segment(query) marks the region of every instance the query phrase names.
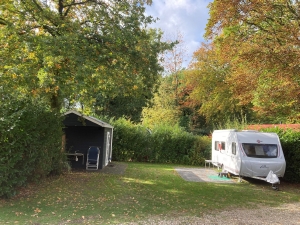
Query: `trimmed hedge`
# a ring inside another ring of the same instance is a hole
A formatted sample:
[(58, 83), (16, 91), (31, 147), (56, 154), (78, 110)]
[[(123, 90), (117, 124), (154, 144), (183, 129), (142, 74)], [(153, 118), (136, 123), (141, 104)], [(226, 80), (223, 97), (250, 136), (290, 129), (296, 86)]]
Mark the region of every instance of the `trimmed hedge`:
[(205, 159), (210, 157), (211, 140), (207, 137), (196, 136), (183, 130), (183, 129), (178, 126), (171, 126), (163, 125), (157, 126), (151, 131), (141, 125), (136, 125), (125, 119), (119, 119), (110, 123), (114, 125), (113, 156), (113, 160), (120, 161), (136, 161), (140, 162), (144, 161), (156, 163), (176, 163), (194, 165), (203, 165)]
[[(120, 161), (146, 161), (156, 163), (177, 163), (189, 165), (203, 165), (205, 159), (209, 159), (211, 156), (211, 138), (204, 136), (196, 136), (184, 131), (182, 128), (176, 126), (174, 127), (163, 125), (157, 126), (151, 132), (141, 125), (135, 125), (125, 119), (119, 119), (110, 123), (114, 125), (113, 156), (113, 160)], [(262, 129), (262, 131), (278, 133), (286, 160), (286, 171), (284, 177), (284, 179), (290, 182), (300, 182), (300, 132), (289, 129), (285, 130), (277, 128), (270, 128), (266, 129)]]
[(29, 181), (35, 181), (52, 173), (60, 173), (62, 169), (64, 156), (61, 150), (62, 144), (62, 126), (60, 114), (56, 114), (48, 110), (42, 101), (32, 100), (28, 98), (15, 99), (11, 95), (8, 100), (1, 104), (0, 111), (0, 156), (0, 196), (5, 196), (9, 197), (14, 195), (18, 187), (23, 186)]
[(286, 162), (286, 169), (284, 177), (284, 179), (290, 182), (300, 182), (300, 132), (292, 130), (293, 129), (286, 129), (286, 130), (278, 128), (269, 128), (261, 130), (268, 132), (273, 132), (277, 133), (280, 139), (285, 158)]
[(129, 121), (123, 118), (110, 122), (114, 125), (113, 145), (112, 158), (116, 161), (131, 161), (129, 160), (138, 161), (146, 161), (147, 159), (145, 158), (148, 154), (150, 143), (148, 139), (148, 132), (145, 128), (140, 125), (134, 125)]

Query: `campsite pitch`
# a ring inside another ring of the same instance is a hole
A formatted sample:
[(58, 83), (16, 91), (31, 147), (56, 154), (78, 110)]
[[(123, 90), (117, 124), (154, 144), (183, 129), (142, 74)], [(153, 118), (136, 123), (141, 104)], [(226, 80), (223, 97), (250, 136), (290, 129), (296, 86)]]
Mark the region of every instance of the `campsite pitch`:
[[(218, 176), (218, 172), (214, 169), (209, 167), (210, 168), (175, 168), (175, 170), (184, 180), (192, 182), (204, 182), (225, 183), (235, 183), (235, 179), (225, 177), (225, 176), (222, 177)], [(127, 167), (127, 164), (123, 163), (110, 163), (109, 165), (101, 170), (97, 171), (99, 172), (111, 174), (116, 174), (123, 175)]]
[(218, 176), (218, 172), (216, 170), (209, 168), (175, 168), (175, 170), (184, 180), (194, 182), (206, 182), (225, 183), (235, 183), (235, 180), (227, 177), (223, 176), (222, 177)]
[[(225, 177), (225, 176), (222, 177), (218, 176), (218, 172), (214, 169), (209, 167), (210, 168), (175, 168), (175, 170), (184, 180), (192, 182), (204, 182), (225, 183), (235, 183), (235, 179)], [(109, 165), (100, 170), (92, 171), (85, 171), (87, 170), (80, 168), (84, 172), (96, 172), (110, 174), (123, 175), (126, 170), (128, 164), (124, 163), (115, 162), (113, 163), (109, 163)], [(77, 168), (78, 169), (73, 171), (76, 171), (81, 170)]]

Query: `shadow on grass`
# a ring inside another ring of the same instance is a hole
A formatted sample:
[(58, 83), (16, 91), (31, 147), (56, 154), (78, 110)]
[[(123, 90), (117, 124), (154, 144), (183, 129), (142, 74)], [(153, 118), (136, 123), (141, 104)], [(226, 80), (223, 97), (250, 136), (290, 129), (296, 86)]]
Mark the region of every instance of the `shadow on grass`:
[(96, 223), (100, 224), (128, 222), (152, 216), (168, 216), (172, 215), (183, 216), (187, 215), (200, 216), (204, 213), (236, 207), (252, 207), (258, 204), (267, 204), (271, 205), (299, 200), (299, 192), (291, 188), (284, 192), (276, 192), (268, 189), (268, 184), (257, 180), (247, 180), (247, 182), (230, 184), (220, 183), (194, 182), (188, 182), (182, 179), (175, 170), (175, 165), (140, 163), (126, 163), (126, 168), (121, 174), (96, 172), (77, 171), (59, 176), (46, 179), (36, 184), (29, 184), (19, 195), (12, 199), (3, 201), (0, 205), (0, 223), (14, 223), (18, 221), (24, 224), (35, 223), (48, 224), (59, 224)]
[[(298, 183), (292, 183), (287, 181), (283, 179), (280, 179), (280, 184), (278, 185), (279, 187), (279, 191), (285, 191), (299, 193), (300, 195), (300, 184)], [(257, 179), (245, 177), (244, 176), (243, 181), (248, 183), (253, 186), (255, 186), (261, 188), (266, 188), (272, 190), (272, 184), (269, 183), (265, 181)]]

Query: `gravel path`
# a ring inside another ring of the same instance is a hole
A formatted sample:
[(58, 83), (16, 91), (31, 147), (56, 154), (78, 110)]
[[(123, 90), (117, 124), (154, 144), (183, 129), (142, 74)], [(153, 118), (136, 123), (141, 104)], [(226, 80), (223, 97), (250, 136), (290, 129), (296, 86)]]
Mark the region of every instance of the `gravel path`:
[(272, 225), (300, 225), (300, 203), (296, 203), (294, 204), (285, 204), (278, 207), (260, 207), (256, 209), (237, 209), (225, 211), (218, 212), (217, 214), (206, 214), (201, 217), (172, 217), (171, 219), (154, 217), (146, 220), (128, 224), (133, 225), (195, 225), (202, 224), (213, 225), (211, 224), (218, 225)]

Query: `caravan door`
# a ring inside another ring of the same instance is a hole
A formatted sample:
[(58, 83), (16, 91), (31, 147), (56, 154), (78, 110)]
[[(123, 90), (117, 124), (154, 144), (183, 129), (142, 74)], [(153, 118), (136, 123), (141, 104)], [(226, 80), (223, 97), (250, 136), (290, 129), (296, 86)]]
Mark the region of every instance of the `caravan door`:
[(234, 141), (232, 142), (230, 142), (230, 147), (229, 151), (230, 159), (228, 164), (228, 168), (227, 170), (231, 173), (235, 175), (239, 175), (240, 173), (241, 161), (239, 151), (238, 144)]
[(218, 142), (213, 140), (212, 143), (212, 158), (211, 158), (213, 163), (218, 163), (218, 156), (219, 152), (218, 147)]

